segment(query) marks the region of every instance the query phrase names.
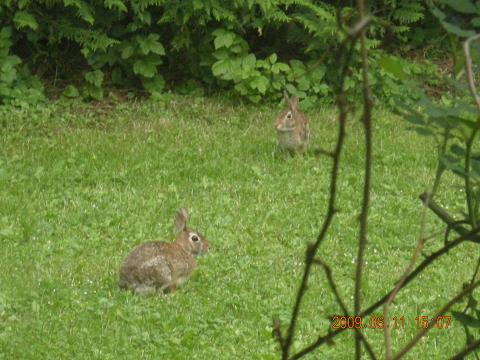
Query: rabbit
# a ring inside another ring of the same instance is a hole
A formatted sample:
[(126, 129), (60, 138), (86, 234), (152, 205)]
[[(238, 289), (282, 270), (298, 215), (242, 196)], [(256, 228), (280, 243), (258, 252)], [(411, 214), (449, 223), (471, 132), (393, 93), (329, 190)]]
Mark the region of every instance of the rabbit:
[(176, 239), (173, 243), (160, 242), (150, 242), (142, 244), (133, 249), (123, 262), (120, 268), (119, 277), (119, 284), (120, 288), (132, 290), (135, 294), (150, 294), (158, 291), (162, 292), (166, 289), (173, 293), (191, 275), (196, 266), (196, 262), (194, 256), (207, 252), (209, 247), (209, 242), (200, 234), (187, 228), (188, 211), (184, 208), (180, 208), (177, 213), (174, 220), (174, 224), (179, 233)]
[(277, 119), (275, 125), (277, 132), (278, 140), (281, 147), (291, 152), (297, 153), (301, 153), (305, 152), (308, 146), (310, 135), (309, 122), (304, 113), (299, 110), (299, 101), (298, 97), (294, 96), (290, 98), (285, 90), (284, 95), (286, 107)]

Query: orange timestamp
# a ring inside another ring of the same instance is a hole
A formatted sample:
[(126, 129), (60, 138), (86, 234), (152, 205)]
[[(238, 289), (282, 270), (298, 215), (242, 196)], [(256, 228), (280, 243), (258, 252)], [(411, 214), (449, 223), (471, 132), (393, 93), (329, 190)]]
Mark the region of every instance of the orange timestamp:
[[(386, 325), (383, 315), (377, 315), (379, 316), (372, 315), (367, 318), (359, 316), (350, 316), (334, 315), (332, 318), (331, 329), (362, 329), (366, 328), (375, 329), (383, 329)], [(427, 316), (417, 316), (415, 319), (416, 325), (418, 329), (433, 328), (444, 329), (448, 329), (452, 321), (452, 316), (439, 316), (430, 318)], [(396, 329), (405, 329), (405, 316), (394, 316), (390, 318), (389, 328)]]

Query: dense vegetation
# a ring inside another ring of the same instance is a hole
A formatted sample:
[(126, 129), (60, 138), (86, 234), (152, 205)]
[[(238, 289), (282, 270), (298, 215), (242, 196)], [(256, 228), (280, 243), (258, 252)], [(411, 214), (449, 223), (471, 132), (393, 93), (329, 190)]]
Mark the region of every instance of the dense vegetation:
[[(84, 0), (7, 0), (0, 3), (0, 101), (9, 102), (13, 100), (34, 101), (42, 97), (45, 89), (48, 94), (101, 99), (107, 89), (117, 88), (133, 94), (143, 91), (153, 94), (169, 89), (182, 93), (195, 93), (233, 91), (254, 102), (279, 98), (283, 89), (304, 99), (304, 107), (317, 99), (332, 100), (332, 86), (337, 80), (337, 47), (346, 35), (338, 29), (338, 23), (346, 30), (358, 17), (353, 2), (339, 7), (336, 1), (288, 0), (259, 0), (209, 1), (121, 0), (90, 1)], [(421, 0), (378, 0), (368, 2), (373, 19), (368, 35), (373, 92), (379, 99), (390, 101), (393, 96), (416, 95), (416, 86), (405, 92), (401, 81), (417, 77), (425, 87), (435, 92), (441, 84), (440, 70), (450, 71), (453, 65), (446, 59), (445, 52), (451, 52), (454, 60), (459, 44), (449, 33), (464, 35), (480, 25), (480, 10), (470, 1), (444, 0), (425, 2)], [(345, 86), (354, 94), (360, 75), (356, 65), (352, 67), (352, 75)]]

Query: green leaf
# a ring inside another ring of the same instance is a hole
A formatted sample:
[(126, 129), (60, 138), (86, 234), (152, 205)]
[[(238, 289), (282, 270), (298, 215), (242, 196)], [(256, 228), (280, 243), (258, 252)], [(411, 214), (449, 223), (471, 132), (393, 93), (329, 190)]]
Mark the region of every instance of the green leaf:
[(123, 59), (127, 59), (131, 57), (134, 53), (134, 48), (132, 45), (128, 44), (122, 49), (121, 54), (121, 58)]
[(480, 328), (480, 320), (462, 312), (452, 311), (451, 312), (455, 319), (459, 321), (463, 325), (467, 327), (478, 328)]
[(297, 79), (298, 88), (299, 90), (304, 91), (308, 91), (310, 88), (310, 83), (309, 79), (304, 76), (298, 80)]
[(442, 156), (441, 161), (445, 168), (450, 170), (456, 174), (464, 178), (466, 174), (465, 171), (464, 167), (461, 165), (460, 161), (450, 155), (446, 155)]
[[(4, 62), (1, 66), (0, 71), (0, 83), (4, 83), (9, 84), (13, 83), (17, 77), (17, 72), (14, 66), (8, 63)], [(7, 57), (7, 61), (10, 58), (12, 57)]]
[(146, 90), (151, 94), (157, 93), (161, 93), (163, 90), (165, 86), (165, 82), (164, 78), (160, 75), (158, 75), (151, 79), (147, 79), (143, 80), (143, 85)]
[(271, 68), (271, 71), (275, 74), (279, 74), (281, 71), (289, 73), (291, 69), (290, 68), (287, 64), (278, 62), (274, 64), (273, 64)]
[(98, 70), (94, 70), (94, 71), (87, 72), (84, 76), (86, 81), (96, 87), (101, 87), (101, 86), (103, 82), (104, 75), (102, 71)]
[(269, 80), (264, 76), (262, 74), (261, 76), (255, 77), (249, 84), (252, 89), (257, 89), (261, 94), (265, 94), (267, 88), (269, 84)]
[(244, 96), (248, 94), (249, 91), (247, 87), (242, 83), (239, 83), (234, 86), (234, 89), (242, 95)]
[(254, 69), (255, 68), (256, 58), (254, 54), (250, 54), (248, 55), (242, 59), (242, 67), (244, 71), (249, 71)]
[(292, 67), (294, 77), (297, 78), (302, 76), (305, 74), (306, 70), (304, 63), (298, 60), (294, 60), (296, 59), (290, 61), (291, 69)]
[(234, 40), (237, 35), (236, 34), (229, 31), (227, 31), (223, 29), (217, 29), (211, 34), (215, 37), (214, 41), (214, 45), (216, 50), (223, 47), (228, 48), (233, 44)]
[(33, 30), (37, 30), (38, 26), (38, 24), (34, 16), (31, 14), (27, 12), (23, 11), (17, 11), (14, 16), (13, 20), (15, 23), (17, 28), (20, 29), (24, 27), (28, 27), (32, 29)]
[(158, 40), (161, 37), (157, 34), (150, 34), (148, 37), (144, 38), (137, 36), (136, 39), (141, 51), (144, 55), (148, 55), (150, 52), (159, 55), (165, 55), (165, 50), (163, 46)]
[(465, 149), (456, 144), (453, 144), (450, 149), (452, 152), (453, 153), (459, 156), (464, 156), (465, 154)]
[(128, 12), (128, 10), (124, 3), (120, 0), (104, 0), (104, 6), (110, 10), (114, 8), (122, 12)]
[(313, 87), (314, 92), (318, 94), (324, 95), (328, 94), (329, 90), (330, 89), (328, 85), (324, 83), (320, 83), (322, 84), (315, 84)]
[[(236, 54), (240, 54), (244, 52), (248, 49), (248, 46), (247, 46), (243, 43), (240, 44), (234, 44), (233, 46), (229, 47), (229, 51)], [(243, 44), (243, 47), (242, 45)]]
[(6, 41), (11, 37), (12, 33), (12, 28), (8, 26), (7, 27), (3, 27), (0, 31), (0, 48), (2, 47), (4, 42)]
[(434, 6), (432, 6), (431, 11), (431, 13), (441, 21), (442, 21), (446, 18), (446, 14), (436, 7)]
[(272, 53), (269, 57), (268, 60), (269, 58), (269, 60), (272, 65), (276, 63), (277, 59), (277, 57), (276, 53)]
[(443, 21), (441, 23), (445, 30), (448, 32), (458, 36), (461, 37), (467, 38), (475, 35), (475, 32), (471, 30), (466, 30), (462, 29), (459, 27), (450, 23)]
[(314, 69), (313, 71), (309, 72), (310, 79), (314, 82), (319, 82), (324, 78), (326, 71), (326, 67), (322, 65)]
[(79, 96), (79, 92), (77, 88), (76, 87), (72, 85), (68, 85), (63, 92), (63, 96), (70, 98), (76, 98)]
[(103, 97), (103, 90), (101, 87), (97, 87), (90, 84), (87, 84), (84, 88), (84, 94), (86, 97), (90, 97), (97, 100), (101, 100)]
[(157, 73), (157, 69), (155, 63), (146, 59), (136, 60), (133, 66), (133, 72), (138, 75), (141, 75), (145, 77), (150, 78), (154, 77)]
[(214, 51), (212, 55), (218, 60), (225, 60), (229, 58), (230, 56), (230, 54), (228, 50), (226, 49), (221, 49)]
[(289, 94), (294, 95), (297, 93), (297, 89), (291, 84), (287, 84), (286, 86), (286, 90), (287, 90)]
[(271, 69), (271, 65), (268, 61), (259, 59), (261, 60), (259, 60), (256, 61), (256, 68), (260, 69), (264, 69), (268, 70)]
[(94, 23), (94, 17), (89, 7), (84, 1), (80, 0), (63, 0), (65, 6), (73, 6), (77, 8), (78, 14), (80, 18), (91, 25), (95, 24)]
[(228, 71), (227, 60), (219, 60), (212, 65), (212, 72), (215, 77), (220, 77), (220, 76)]
[(379, 64), (382, 68), (386, 72), (391, 74), (400, 80), (403, 80), (407, 78), (407, 75), (403, 69), (403, 65), (402, 63), (397, 57), (389, 55), (382, 55), (379, 60)]
[(461, 13), (468, 14), (474, 14), (478, 13), (478, 11), (476, 7), (472, 1), (468, 0), (441, 0), (441, 2), (447, 5), (453, 9)]
[(249, 94), (248, 99), (254, 103), (256, 103), (260, 102), (261, 98), (259, 95), (250, 95)]

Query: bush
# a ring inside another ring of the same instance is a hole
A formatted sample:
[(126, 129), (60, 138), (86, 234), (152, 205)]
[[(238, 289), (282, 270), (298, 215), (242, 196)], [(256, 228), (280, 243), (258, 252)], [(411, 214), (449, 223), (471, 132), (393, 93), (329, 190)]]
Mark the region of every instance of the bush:
[[(10, 69), (31, 68), (48, 84), (47, 89), (63, 89), (63, 96), (99, 99), (104, 96), (104, 89), (112, 87), (145, 91), (150, 94), (160, 93), (167, 88), (187, 92), (230, 90), (254, 102), (264, 99), (278, 99), (284, 89), (304, 99), (329, 98), (336, 80), (331, 69), (338, 65), (334, 54), (345, 35), (337, 30), (337, 14), (346, 27), (354, 23), (357, 15), (353, 8), (343, 7), (338, 13), (334, 1), (292, 0), (238, 0), (226, 3), (219, 0), (162, 1), (158, 0), (106, 0), (102, 2), (89, 2), (82, 0), (31, 0), (17, 1), (9, 0), (0, 5), (0, 27), (7, 34), (0, 38), (1, 57), (0, 63)], [(399, 60), (397, 48), (392, 50), (392, 43), (401, 44), (410, 42), (414, 33), (412, 24), (422, 22), (427, 10), (420, 0), (398, 1), (372, 1), (372, 10), (383, 9), (382, 17), (374, 18), (369, 44), (374, 54), (373, 67), (381, 71), (375, 76), (377, 97), (387, 99), (392, 94), (401, 94), (399, 72), (392, 69), (392, 64), (398, 63), (406, 74), (414, 73), (419, 64)], [(11, 74), (6, 86), (10, 92), (26, 84), (38, 90), (38, 82), (25, 71), (18, 70), (15, 74)], [(7, 101), (14, 95), (1, 92), (0, 100)], [(358, 87), (353, 81), (348, 87), (353, 91)]]

